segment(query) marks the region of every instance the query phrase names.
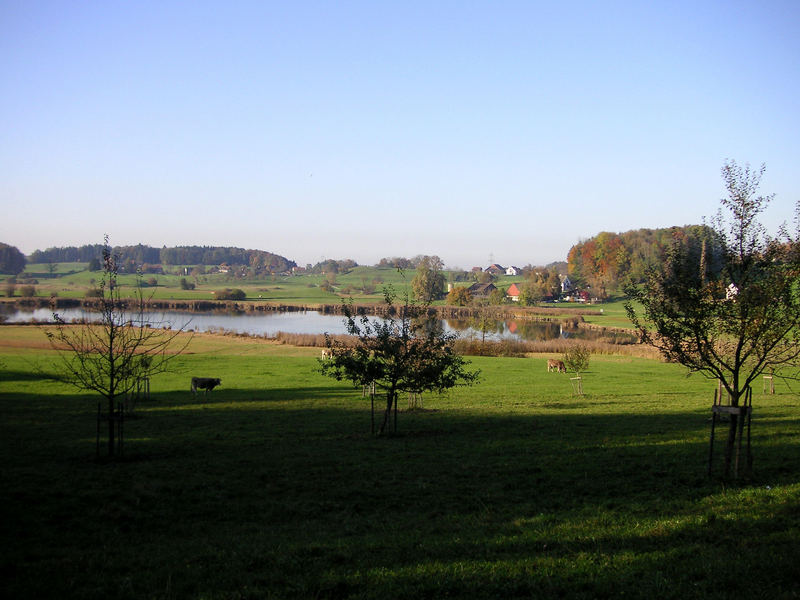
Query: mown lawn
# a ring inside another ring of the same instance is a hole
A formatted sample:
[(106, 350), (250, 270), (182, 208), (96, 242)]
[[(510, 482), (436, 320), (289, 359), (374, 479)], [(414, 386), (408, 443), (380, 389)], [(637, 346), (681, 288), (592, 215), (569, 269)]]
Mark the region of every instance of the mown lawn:
[[(35, 345), (39, 332), (33, 327), (1, 327), (0, 332), (0, 504), (4, 510), (0, 560), (4, 597), (145, 598), (507, 598), (522, 597), (793, 598), (800, 594), (800, 453), (800, 412), (796, 396), (782, 386), (773, 397), (755, 393), (753, 477), (737, 483), (705, 477), (712, 384), (661, 362), (611, 356), (594, 357), (584, 380), (585, 396), (573, 396), (566, 375), (545, 372), (545, 357), (472, 359), (484, 376), (480, 385), (424, 398), (424, 410), (408, 411), (402, 402), (397, 436), (371, 437), (369, 403), (359, 391), (315, 373), (317, 351), (244, 338), (198, 335), (176, 365), (180, 371), (155, 378), (151, 401), (142, 401), (125, 425), (125, 459), (118, 462), (95, 461), (95, 397), (79, 394), (48, 377), (51, 352)], [(193, 397), (188, 390), (191, 375), (221, 377), (223, 385), (208, 396)]]

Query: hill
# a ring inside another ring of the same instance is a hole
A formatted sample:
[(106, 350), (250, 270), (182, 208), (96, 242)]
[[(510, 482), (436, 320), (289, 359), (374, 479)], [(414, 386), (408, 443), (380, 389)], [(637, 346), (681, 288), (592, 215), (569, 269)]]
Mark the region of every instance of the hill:
[[(265, 251), (232, 247), (202, 246), (182, 246), (157, 248), (139, 244), (132, 246), (115, 246), (111, 250), (120, 257), (120, 264), (134, 264), (138, 266), (149, 264), (176, 265), (198, 265), (211, 266), (224, 264), (233, 265), (245, 265), (260, 271), (275, 273), (285, 272), (296, 266), (295, 262), (280, 255)], [(89, 262), (102, 256), (103, 244), (94, 244), (77, 247), (52, 247), (45, 250), (36, 250), (27, 258), (32, 263)]]

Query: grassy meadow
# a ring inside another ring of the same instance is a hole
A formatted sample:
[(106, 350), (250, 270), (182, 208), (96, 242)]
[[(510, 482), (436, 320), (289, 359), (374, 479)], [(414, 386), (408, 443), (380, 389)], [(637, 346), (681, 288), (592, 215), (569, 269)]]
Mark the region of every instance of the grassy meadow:
[[(674, 365), (634, 357), (594, 356), (584, 379), (585, 396), (573, 396), (567, 375), (545, 372), (546, 354), (517, 358), (472, 358), (473, 366), (483, 372), (481, 384), (425, 398), (423, 410), (409, 410), (401, 400), (397, 434), (375, 439), (370, 433), (369, 401), (347, 384), (323, 377), (315, 371), (318, 351), (249, 338), (197, 335), (175, 363), (176, 371), (153, 378), (151, 400), (141, 401), (125, 424), (125, 457), (117, 462), (95, 461), (95, 396), (78, 393), (51, 378), (53, 356), (39, 327), (0, 327), (0, 503), (4, 512), (0, 558), (4, 598), (609, 598), (796, 598), (800, 593), (800, 410), (795, 393), (781, 385), (773, 397), (755, 393), (752, 435), (754, 475), (738, 483), (705, 477), (713, 384)], [(192, 375), (222, 378), (222, 386), (206, 396), (188, 392)]]
[[(144, 274), (141, 280), (145, 283), (154, 278), (156, 284), (145, 288), (145, 295), (158, 299), (215, 300), (214, 292), (227, 288), (238, 288), (244, 291), (248, 301), (265, 301), (301, 304), (339, 303), (342, 297), (354, 297), (359, 303), (383, 300), (382, 287), (391, 283), (400, 293), (411, 288), (409, 284), (414, 273), (406, 274), (405, 278), (394, 269), (359, 266), (332, 279), (333, 290), (327, 291), (321, 287), (327, 276), (320, 274), (278, 275), (253, 279), (236, 277), (229, 273), (218, 273), (195, 276), (179, 274), (182, 268), (171, 266), (169, 274)], [(50, 265), (33, 263), (26, 266), (26, 270), (16, 278), (21, 281), (36, 280), (36, 296), (48, 297), (55, 295), (66, 298), (81, 298), (100, 281), (102, 273), (88, 271), (88, 263), (58, 263), (53, 274), (49, 272)], [(139, 279), (133, 274), (121, 274), (118, 280), (125, 295), (126, 290), (132, 293)], [(195, 285), (195, 289), (187, 290), (181, 288), (181, 278)], [(364, 293), (365, 285), (369, 293)]]
[[(378, 302), (383, 300), (383, 288), (390, 284), (399, 295), (412, 291), (410, 283), (414, 276), (413, 269), (402, 274), (393, 268), (379, 268), (372, 266), (358, 266), (345, 273), (327, 277), (321, 274), (277, 275), (253, 279), (237, 277), (229, 273), (218, 273), (195, 276), (180, 274), (183, 268), (170, 265), (168, 274), (144, 274), (142, 280), (145, 284), (153, 278), (156, 284), (145, 288), (145, 296), (159, 299), (194, 300), (215, 300), (214, 292), (227, 288), (243, 289), (247, 301), (263, 301), (293, 304), (339, 304), (342, 299), (351, 297), (357, 302)], [(59, 263), (54, 265), (31, 263), (17, 278), (20, 282), (35, 281), (36, 296), (45, 297), (81, 298), (100, 281), (102, 273), (89, 271), (87, 263)], [(140, 280), (133, 274), (121, 274), (118, 279), (123, 295), (131, 295)], [(522, 281), (521, 277), (500, 276), (495, 285), (506, 288), (513, 282)], [(181, 278), (194, 285), (195, 289), (187, 290), (181, 288)], [(4, 283), (8, 276), (0, 275), (0, 293), (5, 294)], [(326, 280), (333, 286), (328, 290), (321, 287)], [(456, 285), (470, 285), (466, 281)], [(21, 292), (18, 288), (15, 295), (19, 296)]]

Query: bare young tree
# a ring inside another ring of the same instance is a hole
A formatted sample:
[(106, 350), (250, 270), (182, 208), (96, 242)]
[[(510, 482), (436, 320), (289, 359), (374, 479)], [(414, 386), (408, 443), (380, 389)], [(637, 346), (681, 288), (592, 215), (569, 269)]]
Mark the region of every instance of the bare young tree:
[(354, 344), (347, 344), (326, 336), (328, 357), (320, 362), (321, 373), (339, 380), (348, 380), (357, 386), (373, 385), (385, 393), (386, 402), (383, 420), (378, 432), (383, 433), (389, 423), (393, 406), (396, 414), (398, 393), (404, 392), (419, 394), (425, 391), (441, 392), (459, 385), (471, 385), (477, 381), (480, 373), (466, 370), (468, 362), (454, 350), (455, 336), (445, 333), (441, 328), (423, 318), (426, 306), (411, 305), (408, 301), (398, 306), (394, 304), (394, 296), (391, 288), (384, 292), (388, 318), (381, 320), (370, 320), (366, 315), (359, 317), (354, 314), (350, 305), (344, 304), (348, 333), (356, 338)]
[(115, 444), (115, 424), (111, 418), (117, 400), (133, 390), (140, 379), (166, 371), (171, 360), (181, 353), (189, 343), (190, 337), (179, 343), (174, 343), (185, 327), (167, 330), (158, 327), (147, 319), (145, 312), (146, 304), (141, 285), (135, 288), (133, 298), (122, 298), (117, 280), (118, 274), (117, 257), (113, 255), (106, 236), (102, 259), (103, 267), (98, 299), (99, 321), (69, 324), (54, 312), (55, 325), (46, 331), (52, 347), (59, 351), (58, 371), (62, 379), (81, 390), (95, 392), (106, 400), (109, 413), (108, 454), (113, 457)]
[[(643, 284), (626, 286), (628, 315), (645, 341), (659, 349), (666, 358), (719, 381), (730, 396), (732, 406), (739, 406), (751, 385), (764, 373), (795, 380), (800, 362), (800, 298), (797, 287), (800, 275), (800, 234), (790, 235), (783, 226), (777, 238), (770, 237), (757, 219), (773, 196), (756, 196), (764, 168), (753, 170), (730, 161), (721, 170), (728, 196), (721, 201), (725, 214), (720, 210), (700, 248), (693, 248), (677, 235), (662, 270), (650, 269)], [(732, 454), (736, 441), (739, 415), (732, 414), (725, 449), (725, 475), (729, 476)]]

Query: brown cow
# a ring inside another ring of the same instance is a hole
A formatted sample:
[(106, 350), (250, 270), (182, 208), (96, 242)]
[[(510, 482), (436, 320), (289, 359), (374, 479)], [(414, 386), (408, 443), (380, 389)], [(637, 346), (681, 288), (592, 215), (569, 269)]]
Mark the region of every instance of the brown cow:
[(566, 368), (564, 362), (560, 360), (552, 359), (547, 360), (547, 371), (549, 372), (555, 369), (557, 372), (561, 372), (566, 373)]

